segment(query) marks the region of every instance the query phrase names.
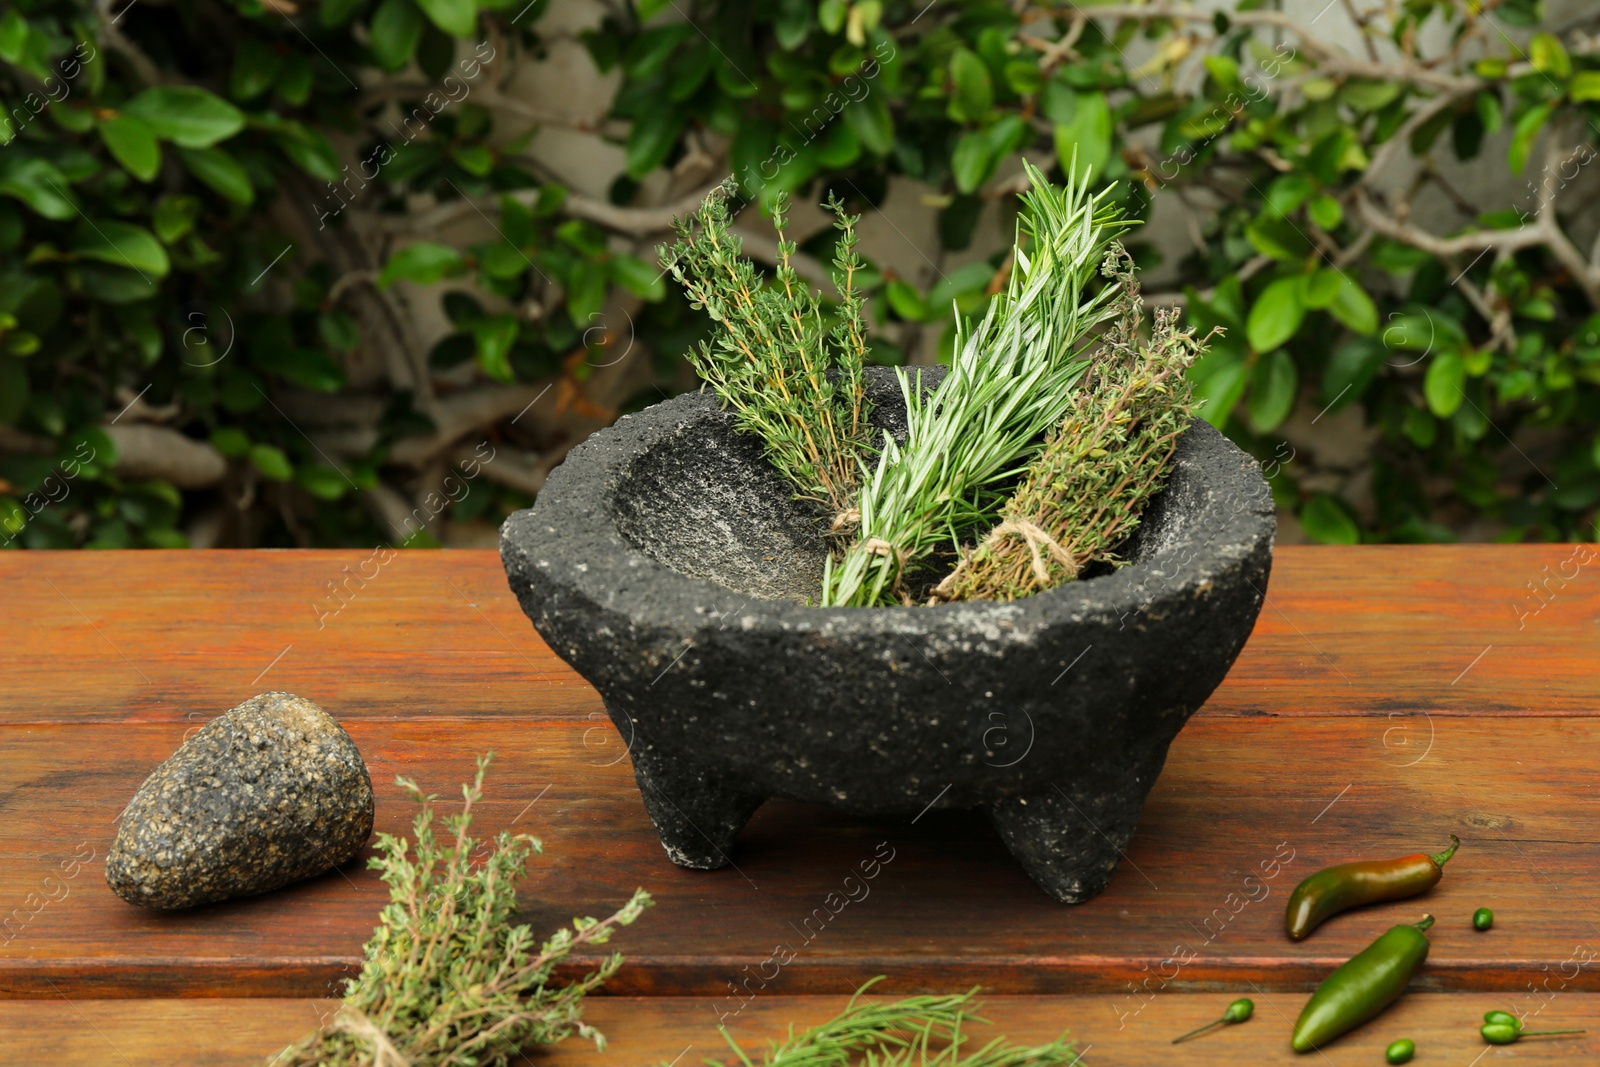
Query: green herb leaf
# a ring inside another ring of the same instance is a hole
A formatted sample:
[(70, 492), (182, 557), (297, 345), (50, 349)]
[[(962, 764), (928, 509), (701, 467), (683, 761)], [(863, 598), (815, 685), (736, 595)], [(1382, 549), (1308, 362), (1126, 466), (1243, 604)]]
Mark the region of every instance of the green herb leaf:
[(186, 148), (206, 148), (234, 135), (244, 127), (244, 115), (237, 108), (206, 90), (190, 86), (159, 86), (142, 91), (122, 108), (123, 114), (141, 120), (155, 136)]

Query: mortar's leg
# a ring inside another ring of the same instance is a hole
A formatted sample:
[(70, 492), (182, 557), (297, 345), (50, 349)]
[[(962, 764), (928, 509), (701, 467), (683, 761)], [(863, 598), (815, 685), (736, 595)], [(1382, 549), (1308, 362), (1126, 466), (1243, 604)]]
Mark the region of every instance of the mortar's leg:
[(1051, 896), (1065, 903), (1082, 903), (1103, 891), (1135, 830), (1145, 791), (1134, 789), (1131, 796), (1073, 796), (1053, 788), (1031, 796), (1011, 798), (990, 809), (989, 814), (1004, 843), (1032, 879)]
[(662, 756), (657, 750), (641, 744), (635, 746), (632, 754), (635, 774), (648, 814), (670, 859), (679, 866), (707, 870), (729, 866), (736, 837), (766, 797), (728, 786), (711, 773)]

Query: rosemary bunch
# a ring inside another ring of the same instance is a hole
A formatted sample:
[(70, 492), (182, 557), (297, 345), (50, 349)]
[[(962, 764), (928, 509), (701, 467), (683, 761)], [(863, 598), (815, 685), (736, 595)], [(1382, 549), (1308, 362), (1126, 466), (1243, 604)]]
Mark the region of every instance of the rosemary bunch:
[[(970, 1037), (962, 1033), (963, 1023), (983, 1020), (977, 1014), (976, 989), (957, 995), (911, 997), (886, 1004), (860, 1003), (863, 996), (881, 977), (870, 980), (856, 992), (841, 1015), (796, 1035), (792, 1024), (784, 1041), (770, 1040), (760, 1059), (760, 1067), (999, 1067), (1070, 1067), (1078, 1062), (1078, 1055), (1065, 1035), (1038, 1047), (1018, 1046), (998, 1037), (977, 1051), (963, 1054)], [(736, 1058), (723, 1062), (705, 1058), (703, 1067), (758, 1067), (723, 1028), (721, 1032)]]
[(676, 280), (685, 287), (694, 307), (704, 307), (719, 327), (715, 337), (689, 356), (696, 370), (734, 414), (740, 429), (762, 437), (770, 463), (797, 488), (797, 496), (826, 504), (838, 515), (849, 511), (858, 484), (862, 458), (873, 453), (869, 403), (865, 395), (864, 366), (868, 352), (862, 320), (864, 301), (854, 285), (861, 263), (856, 254), (855, 221), (835, 198), (828, 200), (839, 230), (834, 263), (840, 298), (838, 322), (826, 326), (819, 297), (805, 286), (790, 263), (796, 246), (785, 237), (785, 197), (776, 198), (771, 215), (778, 235), (778, 262), (772, 284), (764, 284), (728, 228), (730, 183), (712, 192), (692, 218), (675, 220), (678, 243), (658, 250)]
[(501, 832), (478, 868), (472, 862), (479, 843), (467, 834), (490, 756), (480, 758), (474, 783), (463, 787), (464, 809), (447, 820), (452, 833), (442, 845), (434, 836), (432, 800), (407, 779), (397, 780), (423, 806), (414, 823), (415, 855), (404, 838), (380, 833), (377, 847), (382, 854), (368, 861), (390, 887), (390, 899), (366, 948), (361, 975), (349, 980), (340, 1010), (318, 1031), (269, 1061), (269, 1067), (504, 1067), (527, 1047), (553, 1044), (575, 1032), (604, 1048), (603, 1036), (580, 1019), (582, 997), (603, 983), (621, 965), (621, 954), (610, 955), (595, 971), (565, 986), (548, 986), (554, 968), (578, 947), (605, 943), (616, 928), (632, 923), (652, 901), (642, 889), (621, 909), (606, 919), (580, 918), (536, 947), (530, 927), (508, 923), (516, 907), (514, 879), (522, 874), (529, 855), (543, 850), (537, 838)]
[(1185, 371), (1203, 351), (1203, 342), (1178, 327), (1177, 309), (1157, 309), (1152, 339), (1146, 344), (1139, 336), (1142, 304), (1131, 258), (1119, 244), (1107, 256), (1102, 272), (1118, 284), (1117, 320), (1064, 420), (1056, 427), (1002, 511), (1001, 520), (934, 590), (935, 600), (1014, 600), (1074, 579), (1089, 562), (1113, 559), (1113, 550), (1133, 531), (1148, 500), (1164, 486), (1178, 436), (1187, 428), (1194, 408)]
[(907, 410), (908, 433), (903, 448), (886, 438), (876, 469), (860, 490), (858, 535), (839, 561), (830, 559), (825, 570), (822, 604), (870, 606), (910, 599), (900, 587), (901, 577), (944, 544), (956, 551), (966, 530), (992, 522), (1001, 502), (997, 484), (1015, 475), (1040, 448), (1046, 432), (1061, 420), (1088, 363), (1082, 358), (1093, 328), (1116, 313), (1111, 286), (1090, 295), (1087, 288), (1111, 240), (1131, 224), (1109, 203), (1112, 187), (1092, 196), (1070, 169), (1066, 187), (1057, 189), (1025, 161), (1031, 185), (1019, 223), (1014, 270), (977, 327), (958, 321), (955, 360), (940, 387), (924, 399), (903, 370), (897, 370)]

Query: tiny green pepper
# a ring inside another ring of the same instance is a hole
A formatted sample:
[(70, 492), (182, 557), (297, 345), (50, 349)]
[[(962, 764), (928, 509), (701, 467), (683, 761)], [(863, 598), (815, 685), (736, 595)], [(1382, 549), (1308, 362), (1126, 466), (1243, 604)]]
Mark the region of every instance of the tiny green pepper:
[(1423, 932), (1434, 923), (1433, 915), (1425, 915), (1419, 923), (1393, 927), (1361, 952), (1334, 971), (1319, 987), (1306, 1004), (1294, 1026), (1291, 1044), (1296, 1053), (1312, 1051), (1379, 1014), (1403, 993), (1413, 973), (1427, 957), (1431, 943)]
[(1523, 1025), (1518, 1017), (1510, 1013), (1492, 1009), (1483, 1016), (1485, 1023), (1509, 1025), (1517, 1029), (1521, 1029)]
[(1438, 855), (1417, 854), (1393, 860), (1346, 863), (1321, 870), (1307, 877), (1292, 892), (1287, 903), (1285, 920), (1288, 936), (1297, 941), (1306, 937), (1324, 920), (1351, 908), (1371, 903), (1408, 898), (1426, 891), (1440, 881), (1444, 866), (1460, 845), (1459, 838), (1452, 834), (1450, 847)]
[(1494, 920), (1493, 912), (1487, 908), (1479, 908), (1473, 913), (1472, 924), (1477, 931), (1487, 931), (1492, 927)]
[(1586, 1033), (1581, 1029), (1541, 1031), (1526, 1031), (1514, 1023), (1510, 1024), (1502, 1022), (1489, 1022), (1480, 1027), (1480, 1034), (1487, 1043), (1497, 1045), (1506, 1045), (1514, 1043), (1526, 1037), (1572, 1035)]
[(1388, 1064), (1397, 1065), (1408, 1063), (1413, 1057), (1415, 1053), (1415, 1043), (1409, 1039), (1401, 1039), (1395, 1041), (1388, 1046), (1385, 1052), (1385, 1059)]
[(1221, 1018), (1180, 1036), (1171, 1042), (1175, 1044), (1184, 1041), (1220, 1026), (1236, 1024), (1248, 1020), (1253, 1014), (1253, 1001), (1247, 998), (1240, 998), (1229, 1005)]

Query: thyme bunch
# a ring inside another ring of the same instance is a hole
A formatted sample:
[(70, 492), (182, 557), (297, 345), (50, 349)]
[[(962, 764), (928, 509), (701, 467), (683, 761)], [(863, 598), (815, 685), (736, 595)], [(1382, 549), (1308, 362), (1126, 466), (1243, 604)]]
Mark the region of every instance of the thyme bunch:
[(515, 879), (523, 873), (529, 855), (543, 851), (538, 838), (501, 832), (479, 866), (473, 858), (481, 843), (467, 834), (491, 756), (480, 757), (473, 784), (463, 787), (464, 808), (446, 820), (450, 831), (442, 844), (434, 834), (433, 800), (408, 779), (396, 779), (423, 807), (413, 823), (414, 853), (405, 838), (379, 834), (377, 855), (368, 860), (390, 887), (390, 899), (366, 948), (361, 975), (349, 980), (339, 1011), (318, 1031), (269, 1061), (270, 1067), (504, 1067), (527, 1047), (553, 1044), (575, 1032), (604, 1048), (604, 1036), (581, 1020), (582, 998), (604, 982), (623, 961), (613, 953), (593, 972), (565, 986), (548, 986), (554, 968), (578, 947), (605, 943), (617, 928), (632, 923), (652, 901), (644, 890), (606, 919), (580, 918), (536, 946), (529, 925), (509, 925), (516, 906)]
[(1119, 244), (1107, 255), (1102, 272), (1116, 283), (1118, 318), (1065, 418), (1053, 431), (1002, 511), (1001, 520), (934, 590), (934, 600), (1014, 600), (1075, 579), (1089, 562), (1114, 560), (1113, 550), (1136, 528), (1145, 505), (1164, 485), (1177, 439), (1190, 423), (1194, 407), (1185, 371), (1204, 350), (1204, 342), (1178, 327), (1177, 309), (1157, 309), (1152, 337), (1147, 343), (1139, 337), (1142, 303), (1131, 257)]
[(827, 325), (820, 298), (804, 284), (790, 263), (797, 246), (785, 237), (786, 196), (775, 199), (771, 215), (778, 238), (778, 260), (772, 284), (764, 284), (751, 262), (741, 255), (742, 242), (730, 232), (727, 199), (735, 187), (727, 183), (711, 193), (691, 218), (674, 220), (679, 241), (657, 250), (696, 308), (703, 307), (720, 328), (689, 357), (697, 372), (734, 414), (739, 428), (762, 438), (770, 463), (797, 488), (797, 496), (827, 505), (837, 517), (848, 514), (858, 485), (862, 458), (873, 453), (870, 405), (865, 395), (864, 367), (868, 353), (862, 317), (864, 299), (856, 288), (856, 275), (863, 268), (856, 253), (855, 216), (846, 215), (841, 204), (831, 197), (827, 205), (836, 216), (835, 276), (840, 298), (837, 322)]
[[(784, 1041), (769, 1040), (760, 1060), (759, 1067), (1001, 1067), (1069, 1067), (1078, 1063), (1078, 1055), (1064, 1035), (1044, 1045), (1033, 1047), (1015, 1045), (998, 1037), (974, 1052), (964, 1052), (970, 1038), (961, 1031), (965, 1022), (986, 1021), (977, 1015), (976, 988), (964, 994), (912, 997), (886, 1004), (862, 1003), (862, 998), (881, 977), (870, 980), (853, 995), (845, 1010), (833, 1019), (796, 1035), (792, 1024)], [(721, 1032), (734, 1055), (728, 1061), (703, 1060), (704, 1067), (758, 1067), (723, 1028)]]
[(956, 352), (951, 369), (937, 390), (924, 399), (904, 370), (896, 368), (906, 405), (908, 430), (903, 448), (886, 437), (876, 469), (860, 490), (858, 535), (839, 560), (830, 558), (824, 572), (823, 606), (872, 606), (910, 600), (900, 580), (942, 546), (958, 551), (964, 533), (993, 521), (1002, 501), (999, 484), (1016, 475), (1041, 447), (1046, 432), (1060, 422), (1088, 365), (1084, 357), (1093, 328), (1116, 314), (1113, 286), (1088, 291), (1110, 241), (1131, 224), (1110, 202), (1112, 186), (1093, 196), (1071, 167), (1065, 188), (1053, 188), (1038, 169), (1023, 161), (1031, 184), (1019, 222), (1014, 270), (976, 328), (957, 319)]

